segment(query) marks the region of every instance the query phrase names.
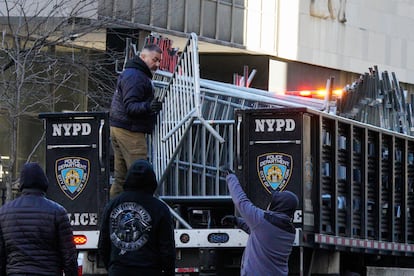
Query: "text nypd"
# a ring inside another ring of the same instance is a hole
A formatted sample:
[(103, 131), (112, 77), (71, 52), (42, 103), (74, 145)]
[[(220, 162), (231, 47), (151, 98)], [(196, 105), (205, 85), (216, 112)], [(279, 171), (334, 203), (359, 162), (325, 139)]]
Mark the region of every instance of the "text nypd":
[(52, 136), (87, 136), (91, 134), (91, 124), (87, 123), (65, 123), (59, 124), (61, 123), (57, 124), (52, 124)]
[(97, 225), (97, 213), (68, 213), (68, 215), (70, 222), (72, 226), (90, 226)]
[(277, 132), (286, 131), (286, 132), (295, 130), (295, 121), (292, 119), (255, 119), (255, 132)]

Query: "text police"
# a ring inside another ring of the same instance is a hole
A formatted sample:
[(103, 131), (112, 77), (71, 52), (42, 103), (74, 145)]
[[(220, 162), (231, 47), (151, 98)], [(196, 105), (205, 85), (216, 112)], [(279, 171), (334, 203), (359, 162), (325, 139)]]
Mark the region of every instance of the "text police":
[(97, 213), (68, 213), (68, 217), (72, 226), (76, 226), (83, 225), (83, 226), (90, 225), (97, 225), (97, 217), (98, 217)]

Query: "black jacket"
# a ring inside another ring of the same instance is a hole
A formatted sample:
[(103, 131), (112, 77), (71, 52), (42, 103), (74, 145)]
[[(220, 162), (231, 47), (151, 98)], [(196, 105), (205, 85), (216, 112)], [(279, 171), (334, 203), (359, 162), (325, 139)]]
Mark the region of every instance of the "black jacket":
[(63, 270), (66, 276), (77, 276), (77, 254), (75, 246), (73, 242), (73, 235), (66, 211), (62, 206), (46, 198), (43, 191), (36, 189), (24, 189), (22, 195), (18, 198), (6, 204), (0, 208), (0, 275), (20, 274), (41, 275), (62, 275)]
[(110, 125), (116, 127), (126, 129), (133, 132), (151, 133), (153, 129), (155, 121), (155, 113), (151, 112), (150, 105), (154, 97), (154, 91), (151, 80), (152, 78), (152, 73), (146, 64), (142, 61), (140, 57), (136, 56), (134, 58), (127, 62), (124, 70), (118, 78), (116, 90), (113, 96), (110, 113)]
[(127, 174), (124, 188), (124, 192), (109, 202), (105, 208), (102, 221), (98, 247), (101, 255), (110, 275), (149, 275), (153, 276), (160, 275), (174, 275), (175, 265), (175, 248), (172, 218), (167, 205), (153, 196), (157, 185), (153, 169), (146, 160), (138, 160), (132, 165)]

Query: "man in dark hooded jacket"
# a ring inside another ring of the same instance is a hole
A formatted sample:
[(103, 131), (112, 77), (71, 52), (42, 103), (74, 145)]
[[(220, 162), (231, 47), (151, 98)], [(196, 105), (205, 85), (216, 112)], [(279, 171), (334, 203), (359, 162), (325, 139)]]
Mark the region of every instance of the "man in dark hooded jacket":
[(288, 261), (292, 248), (295, 237), (295, 229), (292, 223), (293, 215), (298, 205), (298, 199), (296, 195), (289, 191), (273, 192), (271, 201), (267, 210), (263, 210), (255, 206), (248, 198), (241, 186), (235, 174), (228, 174), (226, 178), (230, 194), (237, 209), (242, 217), (227, 216), (223, 220), (223, 224), (229, 224), (229, 222), (236, 225), (240, 228), (250, 234), (243, 254), (241, 271), (241, 275), (270, 276), (268, 275), (281, 276), (288, 275)]
[(152, 276), (167, 275), (175, 275), (175, 248), (173, 222), (168, 206), (153, 195), (157, 187), (157, 181), (151, 165), (147, 160), (140, 159), (135, 161), (128, 171), (123, 192), (108, 203), (103, 214), (98, 247), (101, 256), (110, 276), (127, 276), (148, 275)]
[(156, 114), (161, 110), (161, 102), (154, 98), (154, 89), (152, 85), (152, 72), (156, 70), (160, 64), (162, 50), (156, 45), (151, 44), (145, 46), (140, 53), (125, 64), (125, 69), (120, 75), (117, 82), (116, 90), (113, 96), (110, 112), (110, 127), (112, 147), (114, 152), (114, 172), (115, 182), (111, 185), (110, 194), (111, 199), (122, 191), (122, 187), (128, 169), (136, 159), (147, 159), (147, 149), (146, 134), (151, 133), (154, 127)]
[(0, 275), (47, 275), (54, 276), (58, 275), (73, 276), (78, 276), (77, 254), (75, 245), (73, 241), (73, 234), (66, 210), (60, 205), (46, 198), (45, 194), (48, 187), (48, 180), (42, 168), (36, 163), (26, 163), (22, 169), (20, 176), (20, 188), (22, 195), (16, 199), (0, 207)]

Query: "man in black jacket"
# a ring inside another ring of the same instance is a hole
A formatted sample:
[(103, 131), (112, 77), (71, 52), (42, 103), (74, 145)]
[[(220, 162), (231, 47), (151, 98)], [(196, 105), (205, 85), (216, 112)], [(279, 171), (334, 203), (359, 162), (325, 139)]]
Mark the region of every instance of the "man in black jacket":
[(157, 181), (151, 165), (147, 160), (141, 159), (135, 161), (128, 171), (123, 192), (109, 202), (105, 208), (102, 219), (98, 247), (101, 256), (110, 276), (127, 276), (148, 275), (152, 276), (175, 275), (175, 248), (173, 222), (168, 206), (153, 195), (157, 187)]
[(22, 195), (16, 199), (0, 207), (0, 275), (48, 275), (53, 276), (65, 274), (65, 276), (78, 276), (77, 253), (73, 238), (72, 230), (66, 210), (60, 205), (46, 198), (45, 194), (48, 187), (48, 180), (42, 168), (36, 163), (26, 163), (23, 168), (20, 175), (20, 188)]
[(114, 174), (115, 180), (110, 189), (110, 197), (112, 198), (121, 192), (127, 170), (136, 159), (147, 159), (147, 148), (146, 135), (152, 132), (155, 122), (156, 113), (160, 111), (161, 107), (161, 102), (154, 98), (154, 90), (152, 84), (152, 72), (158, 69), (161, 59), (161, 49), (156, 45), (151, 44), (144, 47), (139, 55), (130, 60), (126, 63), (125, 68), (118, 78), (116, 90), (113, 96), (110, 113), (110, 127), (112, 146), (114, 153)]

